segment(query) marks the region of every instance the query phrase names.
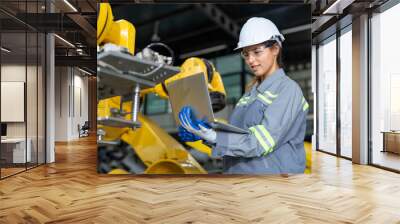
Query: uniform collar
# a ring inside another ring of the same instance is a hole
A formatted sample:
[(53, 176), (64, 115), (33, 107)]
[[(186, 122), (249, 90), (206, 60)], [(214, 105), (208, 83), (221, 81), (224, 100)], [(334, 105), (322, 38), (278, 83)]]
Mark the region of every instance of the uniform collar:
[(280, 69), (278, 69), (267, 78), (259, 85), (257, 87), (257, 91), (261, 93), (264, 93), (272, 83), (284, 77), (285, 75), (284, 71), (281, 67)]

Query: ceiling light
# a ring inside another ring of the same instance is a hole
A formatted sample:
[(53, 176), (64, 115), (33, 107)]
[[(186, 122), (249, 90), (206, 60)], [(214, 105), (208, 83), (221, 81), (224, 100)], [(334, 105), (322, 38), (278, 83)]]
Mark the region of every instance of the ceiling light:
[(75, 45), (74, 45), (65, 39), (60, 36), (56, 34), (53, 35), (68, 45), (74, 48), (75, 48)]
[(10, 53), (12, 51), (6, 48), (2, 47), (1, 47), (1, 50), (7, 53)]
[(92, 75), (92, 74), (85, 70), (78, 67), (79, 70), (84, 73), (90, 76)]
[(67, 1), (69, 0), (64, 0), (64, 1), (74, 12), (78, 12), (78, 10), (69, 2)]
[(84, 49), (78, 48), (77, 47), (76, 51), (78, 55), (83, 55), (86, 53), (82, 50)]
[(228, 47), (226, 44), (221, 44), (223, 45), (219, 45), (203, 49), (187, 53), (181, 54), (179, 58), (183, 59), (195, 56), (202, 55), (218, 51), (225, 49)]
[(291, 33), (301, 32), (307, 30), (311, 30), (312, 25), (310, 24), (303, 24), (305, 25), (301, 25), (285, 29), (283, 29), (282, 28), (281, 33), (284, 35), (293, 34)]
[(322, 14), (342, 14), (344, 9), (346, 8), (356, 0), (337, 0), (327, 8)]

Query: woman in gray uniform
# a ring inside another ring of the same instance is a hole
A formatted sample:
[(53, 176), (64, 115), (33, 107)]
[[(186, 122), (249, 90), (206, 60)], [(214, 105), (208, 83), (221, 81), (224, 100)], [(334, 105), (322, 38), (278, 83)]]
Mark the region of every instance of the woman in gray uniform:
[[(291, 173), (303, 173), (305, 169), (305, 159), (304, 140), (306, 128), (306, 117), (308, 110), (308, 105), (298, 84), (286, 76), (281, 64), (282, 43), (284, 38), (275, 25), (269, 19), (255, 17), (248, 20), (241, 29), (238, 45), (235, 50), (239, 49), (243, 58), (255, 76), (247, 91), (238, 102), (229, 119), (230, 124), (249, 130), (248, 134), (243, 134), (215, 131), (204, 121), (197, 119), (193, 110), (189, 107), (185, 107), (180, 111), (179, 118), (182, 125), (179, 135), (183, 137), (185, 141), (202, 139), (212, 145), (212, 157), (222, 157), (224, 173), (270, 174)], [(187, 139), (188, 133), (193, 134), (191, 139)]]

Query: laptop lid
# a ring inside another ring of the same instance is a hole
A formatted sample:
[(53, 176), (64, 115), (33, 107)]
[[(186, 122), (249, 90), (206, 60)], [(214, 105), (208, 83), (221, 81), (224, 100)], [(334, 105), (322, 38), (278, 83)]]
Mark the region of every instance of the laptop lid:
[(177, 80), (166, 85), (168, 92), (174, 118), (177, 125), (180, 125), (178, 115), (183, 106), (191, 106), (196, 112), (197, 117), (202, 119), (206, 118), (210, 122), (214, 122), (214, 116), (208, 89), (208, 85), (206, 81), (203, 73), (199, 73)]

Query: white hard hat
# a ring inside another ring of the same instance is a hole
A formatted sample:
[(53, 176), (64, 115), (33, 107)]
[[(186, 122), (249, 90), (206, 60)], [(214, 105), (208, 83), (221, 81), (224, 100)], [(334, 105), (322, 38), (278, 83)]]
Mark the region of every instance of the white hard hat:
[(254, 17), (247, 20), (247, 21), (243, 26), (240, 32), (239, 41), (236, 49), (235, 50), (249, 46), (262, 43), (269, 40), (273, 40), (277, 41), (279, 45), (284, 41), (284, 37), (279, 31), (273, 22), (265, 18), (259, 17)]

